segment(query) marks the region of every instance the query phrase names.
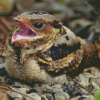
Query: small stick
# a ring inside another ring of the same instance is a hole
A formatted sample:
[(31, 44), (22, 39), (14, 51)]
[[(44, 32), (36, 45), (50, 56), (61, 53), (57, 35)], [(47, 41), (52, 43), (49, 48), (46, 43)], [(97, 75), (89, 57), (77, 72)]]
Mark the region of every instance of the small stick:
[(69, 79), (77, 84), (88, 91), (89, 92), (95, 97), (94, 93), (93, 93), (88, 89), (82, 85), (77, 82), (77, 81), (73, 79), (69, 76), (67, 76)]
[(8, 22), (6, 21), (4, 17), (0, 17), (1, 21), (6, 27), (10, 32), (12, 29), (12, 28)]

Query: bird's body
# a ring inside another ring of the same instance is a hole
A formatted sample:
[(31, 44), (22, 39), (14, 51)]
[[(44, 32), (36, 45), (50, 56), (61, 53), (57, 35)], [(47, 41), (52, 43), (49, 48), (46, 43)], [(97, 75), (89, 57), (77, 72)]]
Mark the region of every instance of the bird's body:
[(94, 45), (76, 36), (71, 30), (66, 27), (62, 25), (61, 20), (43, 11), (29, 11), (31, 12), (27, 12), (23, 13), (16, 18), (14, 19), (18, 20), (19, 24), (20, 27), (18, 27), (11, 32), (8, 36), (6, 42), (6, 69), (9, 74), (13, 77), (29, 82), (37, 81), (45, 83), (53, 82), (62, 82), (62, 83), (66, 81), (66, 74), (70, 75), (75, 73), (81, 67), (78, 67), (82, 65), (82, 67), (91, 63), (95, 53), (95, 49)]

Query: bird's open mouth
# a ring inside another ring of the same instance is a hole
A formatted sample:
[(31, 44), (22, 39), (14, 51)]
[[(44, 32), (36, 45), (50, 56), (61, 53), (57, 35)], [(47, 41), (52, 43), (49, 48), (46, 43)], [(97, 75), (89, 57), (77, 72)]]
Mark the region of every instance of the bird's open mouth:
[(19, 25), (21, 29), (13, 34), (12, 39), (12, 43), (18, 42), (22, 40), (27, 39), (40, 38), (42, 36), (37, 35), (36, 32), (29, 27), (23, 22), (18, 20), (19, 24)]

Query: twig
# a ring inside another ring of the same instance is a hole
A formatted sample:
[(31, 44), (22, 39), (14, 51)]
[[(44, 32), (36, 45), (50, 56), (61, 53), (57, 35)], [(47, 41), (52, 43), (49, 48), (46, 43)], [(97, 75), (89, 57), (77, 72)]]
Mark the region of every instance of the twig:
[[(19, 92), (11, 87), (7, 85), (2, 83), (1, 85), (0, 83), (0, 89), (4, 89), (8, 91), (15, 92), (26, 97), (30, 98), (31, 100), (35, 100), (35, 98), (34, 97), (27, 94), (26, 94)], [(3, 87), (3, 85), (4, 85), (4, 86)]]
[(1, 21), (6, 27), (10, 32), (12, 29), (12, 28), (8, 22), (6, 21), (4, 17), (0, 17)]
[(69, 76), (67, 76), (69, 79), (77, 84), (88, 91), (89, 92), (95, 97), (94, 93), (93, 93), (88, 89), (79, 83), (75, 80), (73, 79)]
[(87, 0), (83, 1), (90, 7), (91, 7), (96, 15), (100, 16), (100, 13), (94, 9), (92, 5), (90, 4), (89, 3)]

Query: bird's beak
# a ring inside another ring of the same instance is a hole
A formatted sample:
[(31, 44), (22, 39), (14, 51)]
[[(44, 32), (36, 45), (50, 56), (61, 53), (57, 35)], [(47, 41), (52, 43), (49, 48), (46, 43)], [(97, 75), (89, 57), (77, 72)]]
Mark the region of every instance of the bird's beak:
[(19, 18), (17, 17), (15, 17), (11, 20), (15, 20), (19, 21)]

